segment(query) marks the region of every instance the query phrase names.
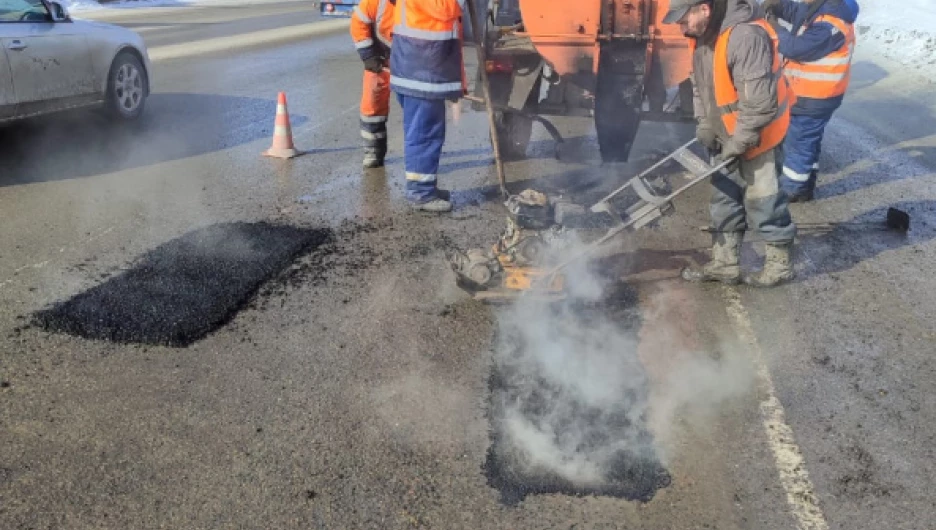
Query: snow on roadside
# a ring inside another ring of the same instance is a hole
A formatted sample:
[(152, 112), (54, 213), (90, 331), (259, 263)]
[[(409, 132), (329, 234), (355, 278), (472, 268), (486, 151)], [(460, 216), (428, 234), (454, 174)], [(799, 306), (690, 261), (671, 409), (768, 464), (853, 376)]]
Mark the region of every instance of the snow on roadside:
[(859, 0), (860, 12), (856, 25), (859, 47), (866, 47), (916, 71), (936, 83), (936, 0), (902, 0), (898, 2), (891, 0)]

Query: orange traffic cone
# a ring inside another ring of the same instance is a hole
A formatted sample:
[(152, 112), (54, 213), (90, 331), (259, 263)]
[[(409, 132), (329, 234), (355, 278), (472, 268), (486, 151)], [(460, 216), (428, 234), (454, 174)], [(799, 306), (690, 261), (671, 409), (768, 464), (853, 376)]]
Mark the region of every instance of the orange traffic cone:
[(301, 154), (294, 146), (290, 122), (287, 108), (285, 92), (279, 92), (275, 121), (274, 134), (272, 145), (269, 149), (263, 152), (264, 156), (280, 158), (292, 158)]

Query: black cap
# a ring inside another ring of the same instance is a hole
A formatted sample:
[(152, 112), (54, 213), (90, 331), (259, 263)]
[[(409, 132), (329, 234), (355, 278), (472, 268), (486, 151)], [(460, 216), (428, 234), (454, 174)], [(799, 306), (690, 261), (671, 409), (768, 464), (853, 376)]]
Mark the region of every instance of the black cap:
[(707, 0), (671, 0), (670, 4), (670, 8), (663, 20), (663, 24), (672, 24), (676, 23), (683, 18), (690, 9), (695, 6), (707, 2)]

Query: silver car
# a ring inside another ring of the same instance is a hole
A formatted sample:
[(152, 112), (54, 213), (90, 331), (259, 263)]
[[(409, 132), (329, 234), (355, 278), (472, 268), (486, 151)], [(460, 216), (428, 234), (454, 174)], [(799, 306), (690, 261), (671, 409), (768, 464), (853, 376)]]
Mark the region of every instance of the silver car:
[(114, 117), (124, 120), (134, 120), (142, 114), (150, 88), (150, 61), (142, 38), (135, 32), (109, 24), (72, 19), (62, 4), (44, 0), (0, 0), (0, 122), (8, 121), (81, 107), (102, 105)]

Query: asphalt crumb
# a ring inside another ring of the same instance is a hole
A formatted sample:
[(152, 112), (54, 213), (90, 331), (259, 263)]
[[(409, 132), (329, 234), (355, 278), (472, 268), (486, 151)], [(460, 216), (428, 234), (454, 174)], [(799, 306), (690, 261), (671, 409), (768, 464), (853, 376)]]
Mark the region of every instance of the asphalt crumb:
[(838, 495), (859, 499), (871, 497), (888, 497), (892, 495), (892, 488), (882, 483), (878, 477), (878, 465), (872, 455), (861, 445), (855, 443), (841, 449), (841, 454), (846, 459), (844, 467), (848, 470), (839, 476), (835, 483)]
[(185, 348), (222, 326), (247, 304), (265, 282), (279, 274), (297, 258), (331, 241), (334, 235), (330, 229), (303, 228), (259, 222), (255, 223), (238, 222), (216, 224), (193, 231), (147, 252), (131, 267), (121, 274), (68, 300), (34, 314), (34, 323), (43, 330), (120, 343), (137, 343)]

